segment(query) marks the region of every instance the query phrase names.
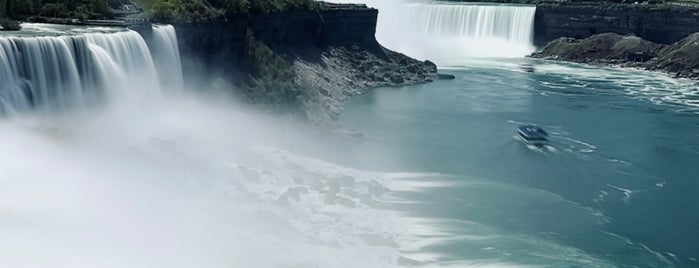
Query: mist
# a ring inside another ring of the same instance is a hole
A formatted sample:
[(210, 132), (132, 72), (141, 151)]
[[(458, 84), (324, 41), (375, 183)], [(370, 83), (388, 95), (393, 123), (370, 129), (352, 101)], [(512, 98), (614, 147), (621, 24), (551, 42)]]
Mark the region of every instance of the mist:
[[(441, 262), (444, 256), (428, 247), (451, 240), (454, 233), (443, 220), (421, 218), (395, 205), (413, 202), (399, 197), (398, 192), (419, 192), (432, 187), (451, 187), (428, 172), (376, 171), (354, 168), (368, 162), (400, 164), (400, 157), (388, 159), (380, 147), (367, 154), (352, 150), (353, 143), (292, 117), (263, 111), (231, 96), (231, 85), (202, 73), (188, 71), (183, 77), (174, 28), (166, 25), (154, 25), (154, 39), (147, 42), (135, 31), (98, 28), (65, 29), (47, 25), (25, 24), (26, 38), (0, 36), (0, 60), (6, 68), (1, 73), (4, 90), (0, 96), (0, 148), (4, 148), (0, 158), (0, 267), (73, 267), (208, 267), (389, 267), (408, 266), (437, 267), (512, 267), (507, 262), (470, 260)], [(14, 47), (23, 47), (25, 53), (17, 54)], [(57, 50), (64, 54), (61, 58), (52, 57)]]
[[(398, 212), (387, 209), (390, 190), (382, 183), (396, 174), (362, 171), (320, 160), (317, 156), (332, 157), (342, 154), (329, 137), (300, 121), (250, 108), (212, 88), (188, 88), (177, 79), (162, 79), (180, 61), (165, 61), (149, 51), (142, 39), (132, 31), (65, 38), (47, 37), (50, 42), (60, 44), (84, 37), (100, 83), (88, 84), (80, 76), (74, 80), (82, 92), (104, 92), (94, 98), (72, 99), (63, 103), (71, 108), (55, 110), (53, 104), (34, 111), (25, 111), (5, 101), (6, 109), (15, 111), (0, 119), (0, 164), (0, 267), (381, 267), (392, 267), (401, 255), (398, 240), (408, 232)], [(171, 42), (154, 42), (155, 46), (169, 46), (160, 54), (170, 58), (177, 53)], [(190, 73), (184, 78), (206, 80), (204, 75)], [(15, 71), (10, 69), (7, 76), (13, 79)], [(164, 33), (159, 38), (175, 38)]]
[(383, 197), (380, 174), (358, 171), (295, 154), (284, 147), (319, 147), (293, 133), (310, 133), (304, 126), (250, 110), (238, 109), (228, 103), (182, 93), (162, 99), (155, 107), (115, 106), (110, 109), (77, 111), (56, 116), (22, 116), (0, 120), (0, 145), (5, 151), (0, 158), (3, 167), (0, 171), (0, 237), (0, 263), (4, 267), (358, 267), (386, 267), (398, 257), (397, 247), (369, 247), (360, 236), (395, 238), (390, 212), (375, 208)]

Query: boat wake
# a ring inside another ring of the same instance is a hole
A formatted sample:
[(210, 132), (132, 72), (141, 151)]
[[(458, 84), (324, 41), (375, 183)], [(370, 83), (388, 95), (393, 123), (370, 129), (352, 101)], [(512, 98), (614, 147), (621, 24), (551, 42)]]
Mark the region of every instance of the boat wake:
[(541, 144), (533, 145), (535, 144), (530, 144), (519, 136), (520, 135), (514, 135), (513, 138), (514, 139), (522, 143), (525, 147), (531, 151), (545, 154), (548, 153), (556, 153), (560, 152), (556, 149), (556, 147), (550, 144)]

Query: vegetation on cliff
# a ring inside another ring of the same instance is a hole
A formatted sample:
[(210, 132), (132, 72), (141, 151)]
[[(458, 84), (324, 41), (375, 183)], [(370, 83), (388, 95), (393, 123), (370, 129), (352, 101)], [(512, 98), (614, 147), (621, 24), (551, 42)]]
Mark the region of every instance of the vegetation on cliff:
[[(177, 22), (185, 22), (206, 21), (224, 17), (244, 16), (248, 14), (267, 14), (292, 10), (309, 10), (318, 8), (319, 3), (314, 0), (134, 0), (145, 12), (146, 16), (158, 21)], [(128, 0), (0, 0), (0, 17), (21, 18), (33, 16), (39, 16), (59, 18), (94, 19), (104, 19), (113, 17), (115, 12), (121, 10), (124, 5), (132, 3)]]
[(446, 0), (453, 2), (489, 2), (502, 3), (525, 4), (537, 4), (535, 5), (544, 4), (588, 4), (592, 5), (607, 4), (651, 4), (676, 3), (685, 3), (694, 1), (698, 0), (567, 0), (563, 1), (559, 0)]
[(157, 0), (153, 1), (139, 1), (146, 12), (147, 16), (151, 19), (156, 21), (179, 22), (206, 21), (221, 16), (222, 12), (204, 1), (205, 0)]
[(229, 18), (239, 16), (245, 16), (249, 14), (267, 14), (293, 10), (312, 10), (318, 8), (319, 3), (314, 0), (155, 0), (151, 1), (143, 0), (137, 2), (145, 9), (148, 16), (152, 19), (160, 21), (175, 22), (183, 22), (206, 21), (224, 17)]
[(246, 39), (246, 48), (244, 60), (245, 69), (249, 70), (249, 76), (242, 88), (244, 95), (253, 103), (270, 105), (276, 109), (296, 108), (300, 107), (303, 91), (295, 81), (296, 74), (294, 72), (291, 61), (274, 52), (265, 44), (255, 39), (252, 33), (248, 32)]
[(107, 0), (69, 0), (65, 1), (53, 0), (0, 0), (0, 4), (2, 8), (4, 15), (11, 18), (19, 18), (39, 15), (49, 17), (73, 18), (86, 19), (106, 18), (111, 16), (111, 14)]

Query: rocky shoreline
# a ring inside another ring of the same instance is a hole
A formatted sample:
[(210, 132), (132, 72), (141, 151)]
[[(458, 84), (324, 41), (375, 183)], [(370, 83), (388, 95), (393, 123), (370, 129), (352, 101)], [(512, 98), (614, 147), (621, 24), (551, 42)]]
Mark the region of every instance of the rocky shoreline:
[(344, 103), (355, 95), (361, 94), (366, 90), (381, 87), (391, 87), (427, 83), (439, 78), (436, 65), (428, 61), (423, 62), (415, 60), (399, 53), (384, 49), (382, 54), (377, 55), (357, 46), (349, 47), (329, 47), (320, 53), (320, 59), (316, 61), (310, 61), (305, 57), (296, 57), (293, 62), (294, 69), (298, 79), (297, 83), (309, 93), (314, 94), (307, 106), (306, 114), (311, 121), (322, 124), (336, 120), (343, 110)]
[(375, 39), (378, 10), (363, 5), (349, 4), (327, 4), (320, 10), (286, 12), (274, 14), (262, 14), (215, 22), (174, 24), (177, 31), (183, 62), (184, 73), (208, 74), (208, 80), (222, 80), (236, 88), (233, 93), (251, 103), (265, 106), (290, 108), (316, 124), (328, 124), (335, 120), (342, 111), (344, 103), (352, 96), (377, 87), (398, 86), (429, 82), (444, 77), (438, 75), (436, 66), (428, 61), (422, 62), (384, 48)]
[(549, 43), (540, 51), (532, 54), (531, 58), (536, 58), (584, 63), (611, 65), (616, 66), (640, 68), (646, 70), (664, 72), (679, 78), (699, 79), (699, 33), (692, 34), (672, 44), (667, 45), (651, 42), (634, 35), (622, 35), (614, 33), (602, 33), (584, 39), (566, 38), (560, 38)]

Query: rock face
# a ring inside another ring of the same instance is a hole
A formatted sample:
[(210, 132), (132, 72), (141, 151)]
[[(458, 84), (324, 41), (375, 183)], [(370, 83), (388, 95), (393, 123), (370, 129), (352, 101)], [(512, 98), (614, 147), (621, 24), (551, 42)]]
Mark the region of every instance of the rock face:
[[(435, 65), (428, 61), (423, 62), (417, 61), (399, 53), (384, 50), (378, 55), (363, 49), (357, 45), (349, 47), (329, 47), (319, 52), (320, 61), (300, 58), (294, 61), (294, 68), (299, 78), (298, 82), (305, 88), (314, 92), (318, 101), (310, 104), (311, 108), (308, 112), (309, 118), (317, 122), (326, 122), (335, 120), (342, 111), (343, 104), (353, 95), (360, 94), (364, 89), (389, 86), (397, 86), (430, 82), (436, 77), (437, 69)], [(379, 58), (383, 55), (387, 58)]]
[[(430, 82), (438, 76), (436, 66), (429, 62), (421, 62), (381, 47), (374, 37), (375, 33), (378, 11), (362, 5), (343, 5), (327, 4), (323, 9), (315, 11), (297, 11), (236, 18), (232, 20), (197, 24), (175, 24), (182, 55), (184, 73), (205, 73), (212, 77), (218, 77), (241, 88), (248, 86), (256, 70), (268, 68), (265, 66), (254, 66), (258, 60), (252, 54), (249, 40), (254, 39), (256, 43), (263, 44), (283, 60), (273, 62), (289, 62), (288, 69), (293, 70), (293, 77), (283, 83), (292, 83), (303, 90), (305, 112), (310, 119), (317, 122), (331, 121), (342, 111), (342, 105), (351, 95), (360, 93), (368, 88)], [(280, 66), (268, 66), (275, 69)]]
[(605, 33), (594, 35), (585, 39), (560, 38), (551, 42), (540, 52), (534, 53), (532, 57), (562, 60), (585, 63), (607, 63), (611, 64), (638, 63), (646, 62), (655, 57), (662, 47), (662, 45), (648, 41), (636, 36), (629, 35), (625, 36), (614, 33)]
[[(693, 5), (670, 3), (656, 5), (642, 4), (624, 4), (590, 0), (569, 0), (565, 1), (549, 0), (446, 0), (456, 2), (492, 2), (537, 5), (534, 24), (534, 44), (540, 47), (546, 45), (546, 43), (562, 37), (567, 37), (580, 39), (589, 37), (596, 34), (610, 32), (626, 35), (633, 34), (642, 38), (656, 43), (669, 44), (676, 42), (694, 32), (699, 32), (699, 6)], [(641, 3), (646, 1), (637, 1)]]
[(662, 5), (646, 5), (591, 3), (562, 3), (560, 4), (538, 4), (535, 18), (535, 45), (540, 46), (561, 37), (584, 38), (600, 33), (612, 32), (624, 35), (633, 34), (655, 43), (668, 44), (678, 41), (690, 34), (699, 31), (699, 7), (694, 6)]
[(652, 70), (660, 70), (676, 74), (677, 76), (682, 77), (699, 78), (699, 33), (694, 33), (679, 41), (671, 45), (664, 47), (659, 53)]
[(583, 39), (561, 38), (552, 41), (539, 52), (534, 53), (531, 57), (538, 58), (586, 63), (605, 64), (643, 68), (649, 70), (666, 72), (679, 77), (699, 79), (699, 33), (694, 33), (675, 43), (667, 45), (650, 42), (639, 37), (630, 35), (625, 36), (614, 33), (603, 33)]

